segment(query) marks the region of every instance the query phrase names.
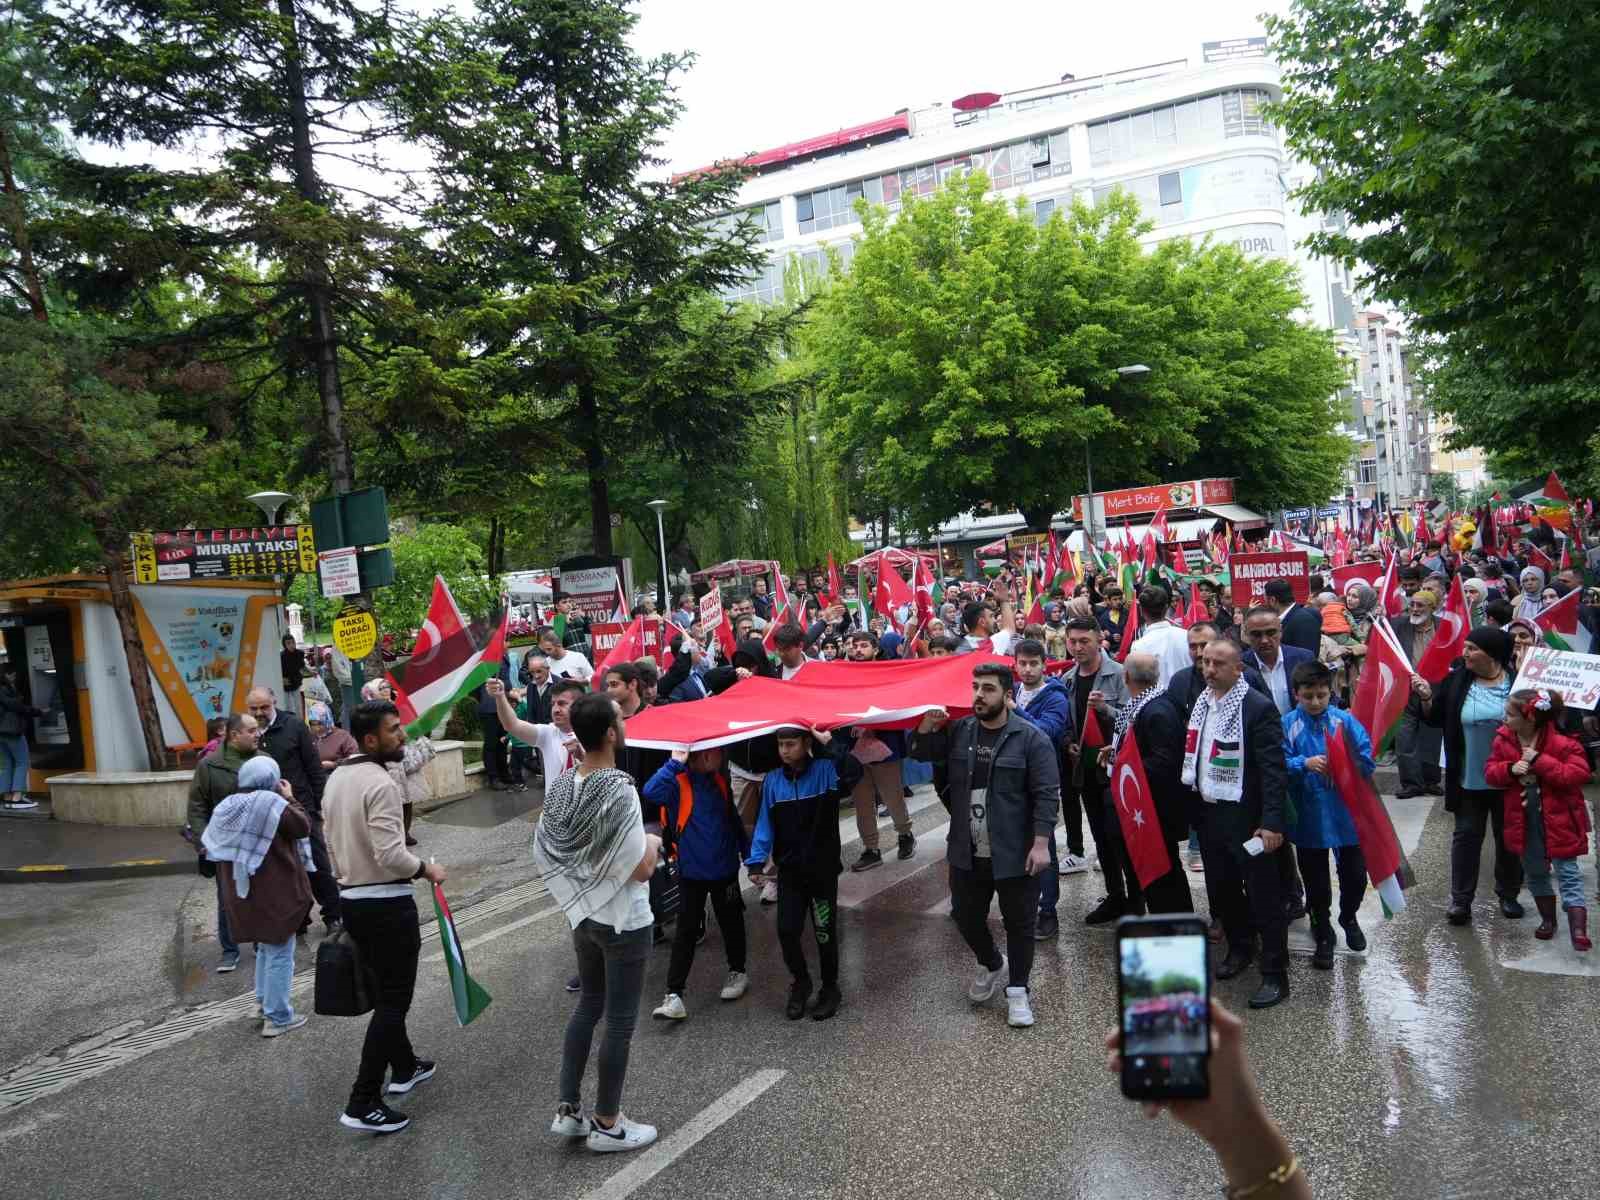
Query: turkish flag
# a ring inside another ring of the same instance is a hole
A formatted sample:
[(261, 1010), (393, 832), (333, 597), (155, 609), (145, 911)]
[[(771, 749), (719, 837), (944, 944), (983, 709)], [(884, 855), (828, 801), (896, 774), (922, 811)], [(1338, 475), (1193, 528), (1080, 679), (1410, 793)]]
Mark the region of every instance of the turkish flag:
[(467, 623), (441, 575), (436, 575), (428, 613), (418, 632), (412, 654), (412, 661), (423, 661), (433, 651), (451, 639), (463, 636), (467, 627)]
[(1411, 694), (1410, 678), (1412, 670), (1387, 621), (1381, 618), (1374, 622), (1356, 692), (1349, 710), (1369, 732), (1375, 746), (1380, 744), (1400, 717)]
[(1445, 677), (1454, 661), (1463, 654), (1470, 625), (1470, 613), (1459, 573), (1454, 579), (1444, 610), (1438, 614), (1438, 627), (1432, 640), (1416, 666), (1416, 673), (1435, 686)]
[(911, 590), (896, 568), (886, 558), (880, 559), (878, 580), (873, 599), (873, 607), (876, 613), (884, 616), (896, 630), (901, 629), (901, 622), (898, 615), (902, 607), (914, 605), (915, 598)]
[(1377, 886), (1394, 877), (1400, 890), (1411, 885), (1414, 879), (1388, 814), (1379, 797), (1370, 778), (1359, 767), (1359, 752), (1345, 724), (1339, 723), (1336, 736), (1331, 729), (1325, 741), (1328, 776), (1353, 819), (1367, 870), (1372, 883)]
[(821, 597), (823, 605), (831, 605), (839, 602), (843, 598), (842, 582), (838, 568), (831, 549), (828, 556), (827, 592)]
[(1146, 887), (1173, 869), (1170, 851), (1165, 842), (1136, 737), (1131, 728), (1123, 737), (1112, 766), (1110, 784), (1129, 859), (1142, 886)]
[(905, 729), (914, 726), (925, 712), (942, 707), (954, 718), (971, 713), (973, 668), (988, 661), (1011, 666), (1011, 660), (977, 651), (966, 655), (860, 663), (812, 662), (788, 682), (756, 675), (738, 682), (719, 695), (688, 704), (672, 704), (641, 710), (625, 722), (628, 745), (665, 749), (702, 749), (762, 736), (786, 725), (832, 729), (854, 725)]
[(1398, 617), (1406, 611), (1406, 597), (1398, 579), (1398, 555), (1391, 552), (1382, 578), (1377, 587), (1379, 601), (1384, 615), (1391, 619)]
[(1186, 628), (1193, 628), (1197, 623), (1209, 622), (1211, 618), (1206, 606), (1200, 597), (1198, 586), (1191, 586), (1188, 607), (1182, 622)]
[(1120, 646), (1114, 657), (1120, 663), (1125, 663), (1134, 643), (1140, 635), (1142, 623), (1142, 612), (1134, 594), (1129, 594), (1125, 611), (1129, 614), (1125, 617)]

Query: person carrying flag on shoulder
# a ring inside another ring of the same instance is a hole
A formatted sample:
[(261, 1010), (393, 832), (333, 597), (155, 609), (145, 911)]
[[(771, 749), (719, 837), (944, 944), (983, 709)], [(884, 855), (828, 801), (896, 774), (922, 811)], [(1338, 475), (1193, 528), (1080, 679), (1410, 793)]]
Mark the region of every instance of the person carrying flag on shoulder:
[[(1011, 705), (1015, 713), (1045, 735), (1059, 758), (1070, 736), (1071, 705), (1066, 688), (1057, 677), (1045, 675), (1046, 650), (1042, 641), (1026, 638), (1016, 646), (1017, 681), (1012, 692)], [(1036, 940), (1044, 941), (1056, 937), (1059, 925), (1057, 908), (1060, 894), (1058, 857), (1053, 832), (1049, 841), (1050, 869), (1041, 873), (1039, 911), (1034, 934)]]

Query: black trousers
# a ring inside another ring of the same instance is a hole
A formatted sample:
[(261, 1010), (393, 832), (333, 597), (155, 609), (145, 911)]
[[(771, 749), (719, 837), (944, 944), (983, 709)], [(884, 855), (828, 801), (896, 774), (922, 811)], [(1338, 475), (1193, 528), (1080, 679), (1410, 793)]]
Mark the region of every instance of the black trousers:
[[(1241, 804), (1205, 804), (1199, 828), (1201, 847), (1213, 909), (1212, 915), (1221, 919), (1229, 950), (1241, 954), (1250, 954), (1256, 934), (1261, 938), (1261, 971), (1264, 976), (1287, 974), (1287, 922), (1282, 904), (1279, 866), (1273, 854), (1247, 855), (1242, 844), (1253, 835)], [(1287, 846), (1276, 853), (1287, 853)]]
[(377, 899), (344, 899), (343, 906), (345, 926), (360, 952), (364, 966), (376, 977), (376, 1003), (364, 1040), (358, 1074), (350, 1096), (348, 1112), (363, 1113), (380, 1101), (386, 1067), (398, 1078), (408, 1078), (416, 1068), (416, 1058), (406, 1030), (406, 1018), (413, 998), (420, 948), (420, 934), (416, 901), (411, 896)]
[(341, 903), (336, 876), (326, 844), (323, 819), (320, 814), (312, 818), (309, 838), (312, 861), (317, 869), (308, 876), (324, 922), (330, 922), (341, 918)]
[(1504, 834), (1504, 804), (1500, 791), (1462, 789), (1454, 819), (1451, 849), (1451, 901), (1457, 905), (1470, 908), (1479, 878), (1481, 852), (1486, 830), (1492, 831), (1495, 846), (1494, 859), (1495, 892), (1504, 899), (1516, 899), (1523, 883), (1522, 859), (1507, 847)]
[(478, 718), (483, 736), (483, 761), (487, 777), (492, 781), (507, 781), (507, 736), (497, 715), (493, 713), (485, 714), (480, 713)]
[(509, 774), (511, 782), (520, 784), (526, 781), (528, 776), (537, 773), (535, 761), (535, 751), (531, 748), (520, 744), (509, 748), (508, 761)]
[(746, 968), (746, 930), (744, 920), (744, 903), (737, 875), (718, 881), (710, 881), (681, 878), (679, 883), (681, 900), (680, 919), (676, 920), (667, 981), (667, 992), (682, 995), (692, 966), (706, 902), (709, 897), (721, 931), (730, 970), (744, 972)]
[(1121, 831), (1120, 819), (1098, 783), (1092, 791), (1086, 787), (1083, 801), (1092, 835), (1097, 846), (1108, 898), (1136, 912), (1146, 903), (1141, 886), (1127, 854)]
[[(776, 924), (783, 959), (794, 980), (809, 987), (811, 978), (802, 944), (802, 936), (807, 918), (810, 917), (818, 950), (822, 986), (837, 986), (839, 963), (837, 908), (838, 874), (811, 875), (786, 869), (777, 876), (778, 894)], [(694, 927), (699, 923), (695, 920), (680, 921), (678, 925)]]
[(992, 860), (974, 856), (971, 871), (951, 864), (949, 868), (952, 908), (960, 932), (982, 966), (994, 971), (1000, 964), (1000, 955), (988, 925), (988, 912), (992, 899), (998, 894), (1003, 925), (1006, 933), (1009, 985), (1027, 987), (1035, 949), (1034, 935), (1039, 903), (1040, 881), (1038, 877), (1027, 875), (997, 880), (993, 874)]
[[(1327, 922), (1331, 911), (1332, 895), (1329, 861), (1330, 849), (1317, 847), (1295, 847), (1295, 854), (1304, 883), (1307, 909), (1314, 921)], [(1364, 896), (1367, 883), (1366, 863), (1359, 844), (1334, 848), (1331, 852), (1335, 860), (1339, 890), (1339, 915), (1341, 920), (1355, 917)]]
[(1085, 855), (1083, 826), (1084, 806), (1079, 790), (1069, 785), (1062, 788), (1062, 819), (1065, 827), (1068, 853), (1081, 858)]
[(1195, 911), (1186, 872), (1179, 855), (1180, 843), (1174, 842), (1168, 845), (1169, 859), (1172, 865), (1168, 873), (1151, 882), (1143, 891), (1148, 913), (1191, 913)]

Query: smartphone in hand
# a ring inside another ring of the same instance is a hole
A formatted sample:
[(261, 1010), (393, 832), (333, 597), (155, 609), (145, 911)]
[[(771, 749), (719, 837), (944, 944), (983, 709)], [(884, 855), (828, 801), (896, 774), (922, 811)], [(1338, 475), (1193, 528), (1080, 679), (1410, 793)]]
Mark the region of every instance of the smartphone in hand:
[(1209, 944), (1204, 920), (1184, 913), (1122, 918), (1118, 924), (1118, 997), (1122, 1058), (1121, 1086), (1124, 1096), (1138, 1100), (1203, 1099), (1209, 1097), (1210, 1015)]

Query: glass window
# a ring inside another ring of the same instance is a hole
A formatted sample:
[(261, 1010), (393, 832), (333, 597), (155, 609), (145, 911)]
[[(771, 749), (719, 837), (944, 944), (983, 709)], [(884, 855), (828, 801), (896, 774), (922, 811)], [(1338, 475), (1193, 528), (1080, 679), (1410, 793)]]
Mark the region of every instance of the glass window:
[(884, 201), (884, 192), (883, 179), (878, 176), (862, 181), (863, 195), (868, 202), (875, 205), (881, 205)]
[(1030, 162), (1034, 167), (1048, 165), (1050, 161), (1049, 139), (1046, 137), (1032, 139), (1030, 146), (1031, 154)]
[(897, 172), (884, 175), (881, 180), (883, 202), (892, 208), (898, 208), (901, 194), (901, 174)]
[(1044, 225), (1049, 219), (1055, 208), (1055, 200), (1051, 198), (1038, 201), (1035, 205), (1035, 217), (1037, 225)]
[(1181, 179), (1178, 172), (1168, 172), (1158, 176), (1159, 203), (1163, 206), (1182, 205)]
[(1088, 125), (1088, 132), (1091, 166), (1100, 166), (1108, 164), (1111, 160), (1111, 146), (1109, 121)]
[(1200, 139), (1200, 105), (1198, 101), (1189, 101), (1175, 106), (1175, 136), (1178, 144), (1188, 144)]
[(1170, 106), (1155, 110), (1151, 115), (1153, 122), (1153, 136), (1159, 142), (1169, 143), (1176, 140), (1175, 108)]
[(1130, 135), (1133, 154), (1137, 156), (1149, 153), (1154, 148), (1154, 134), (1153, 113), (1147, 112), (1132, 114), (1128, 119), (1130, 127)]
[(1049, 136), (1049, 147), (1052, 176), (1068, 175), (1071, 171), (1071, 163), (1068, 130), (1061, 130)]
[(1112, 161), (1121, 161), (1131, 157), (1133, 153), (1131, 121), (1126, 116), (1111, 121), (1111, 151)]
[(1217, 138), (1223, 136), (1222, 97), (1214, 95), (1202, 98), (1199, 102), (1199, 133), (1202, 138)]
[(801, 222), (811, 222), (814, 218), (813, 194), (809, 193), (801, 193), (796, 195), (797, 219)]
[(1113, 185), (1103, 185), (1093, 188), (1093, 200), (1095, 205), (1100, 205), (1110, 198), (1113, 189)]
[(993, 185), (998, 188), (1005, 188), (1012, 185), (1012, 155), (1010, 146), (998, 146), (988, 155), (989, 163), (988, 169)]

